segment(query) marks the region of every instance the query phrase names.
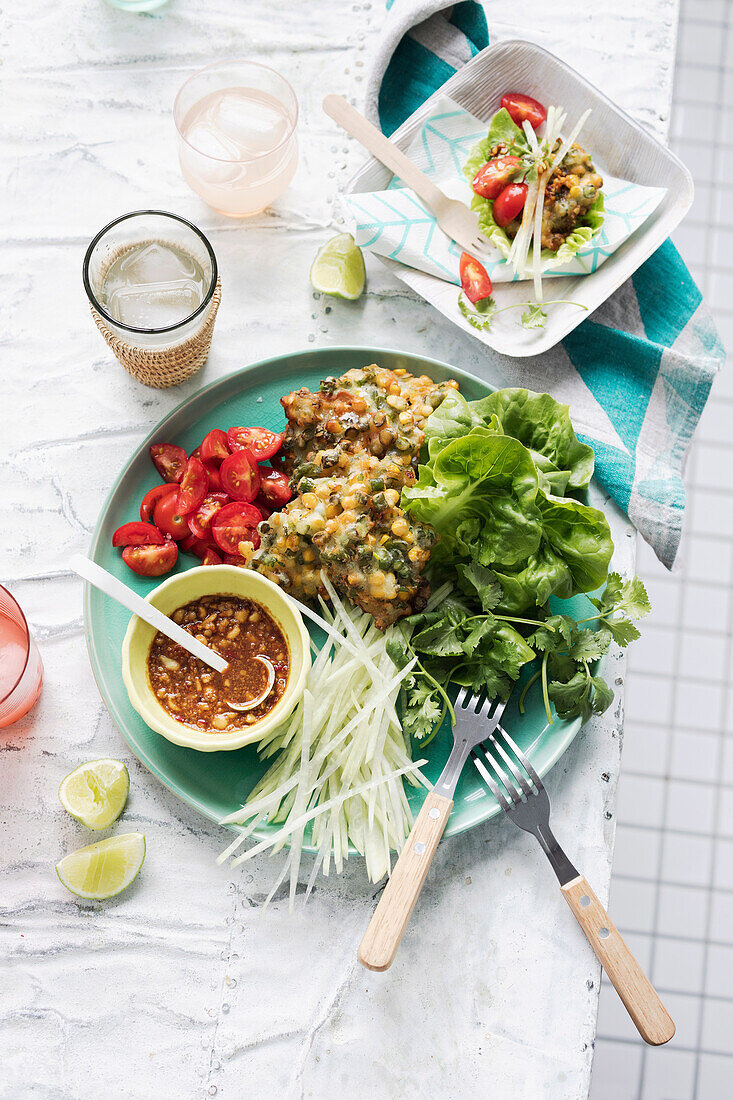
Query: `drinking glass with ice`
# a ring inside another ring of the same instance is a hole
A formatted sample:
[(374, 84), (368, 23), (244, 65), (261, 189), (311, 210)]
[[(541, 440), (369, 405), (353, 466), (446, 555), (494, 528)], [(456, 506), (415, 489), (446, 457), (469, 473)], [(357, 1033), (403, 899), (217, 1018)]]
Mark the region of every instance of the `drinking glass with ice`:
[(210, 242), (197, 227), (177, 215), (161, 211), (137, 211), (120, 217), (100, 231), (90, 244), (84, 262), (84, 283), (91, 304), (113, 333), (139, 349), (178, 345), (191, 338), (206, 322), (217, 279), (217, 264)]
[(192, 75), (181, 87), (174, 104), (174, 118), (178, 133), (179, 160), (183, 175), (189, 185), (202, 199), (219, 212), (234, 217), (246, 217), (262, 211), (286, 189), (295, 172), (298, 154), (296, 132), (298, 105), (293, 89), (285, 79), (268, 67), (249, 61), (229, 61), (213, 64)]

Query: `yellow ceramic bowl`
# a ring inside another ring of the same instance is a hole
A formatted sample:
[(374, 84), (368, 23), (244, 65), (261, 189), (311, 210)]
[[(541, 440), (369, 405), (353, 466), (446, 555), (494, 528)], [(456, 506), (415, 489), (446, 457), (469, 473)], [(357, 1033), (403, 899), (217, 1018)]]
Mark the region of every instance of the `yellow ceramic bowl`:
[(272, 582), (257, 572), (228, 565), (194, 568), (165, 580), (145, 598), (165, 614), (170, 615), (181, 606), (206, 595), (231, 595), (253, 600), (264, 606), (280, 627), (288, 643), (290, 655), (290, 673), (284, 694), (270, 712), (254, 725), (236, 733), (206, 734), (175, 720), (163, 707), (150, 687), (147, 668), (147, 656), (156, 631), (136, 616), (132, 617), (122, 644), (122, 677), (132, 705), (148, 726), (175, 744), (201, 751), (233, 750), (257, 741), (287, 718), (302, 695), (310, 663), (309, 636), (296, 604)]

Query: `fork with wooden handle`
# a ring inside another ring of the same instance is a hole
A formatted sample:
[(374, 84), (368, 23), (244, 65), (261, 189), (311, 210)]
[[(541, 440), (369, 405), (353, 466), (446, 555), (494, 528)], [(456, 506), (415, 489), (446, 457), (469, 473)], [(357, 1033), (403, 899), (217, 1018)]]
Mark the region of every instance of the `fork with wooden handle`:
[(464, 250), (475, 256), (487, 256), (492, 246), (486, 237), (479, 232), (477, 215), (462, 202), (449, 198), (392, 142), (388, 139), (341, 96), (330, 94), (323, 99), (323, 110), (348, 133), (355, 138), (377, 159), (403, 181), (435, 216), (440, 229)]
[(428, 793), (385, 888), (359, 948), (358, 957), (363, 966), (381, 972), (391, 965), (424, 882), (453, 805), (453, 797), (458, 779), (471, 750), (496, 728), (504, 712), (506, 702), (490, 701), (484, 696), (473, 696), (468, 688), (461, 688), (455, 701), (454, 743), (447, 762), (432, 791)]
[(659, 996), (586, 880), (570, 862), (551, 831), (549, 823), (550, 805), (546, 790), (536, 771), (508, 733), (498, 723), (494, 731), (471, 755), (480, 774), (506, 814), (518, 827), (535, 836), (548, 858), (560, 883), (562, 893), (643, 1039), (651, 1045), (662, 1045), (675, 1035), (675, 1026)]

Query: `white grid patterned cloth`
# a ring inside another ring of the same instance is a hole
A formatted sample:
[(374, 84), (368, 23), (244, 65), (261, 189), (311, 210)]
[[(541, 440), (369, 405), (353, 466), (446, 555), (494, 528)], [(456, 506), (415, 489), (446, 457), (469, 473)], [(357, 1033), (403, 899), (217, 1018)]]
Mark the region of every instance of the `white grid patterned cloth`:
[[(652, 1050), (640, 1042), (612, 988), (603, 983), (591, 1100), (722, 1100), (733, 1093), (733, 604), (733, 433), (733, 371), (727, 366), (717, 378), (688, 463), (687, 537), (678, 574), (663, 574), (647, 547), (641, 544), (639, 567), (652, 596), (653, 614), (629, 656), (625, 743), (617, 813), (617, 838), (610, 910), (657, 986), (677, 1023), (677, 1036), (667, 1047)], [(695, 175), (696, 201), (674, 240), (704, 293), (729, 354), (733, 347), (733, 6), (727, 0), (682, 0), (671, 144)]]

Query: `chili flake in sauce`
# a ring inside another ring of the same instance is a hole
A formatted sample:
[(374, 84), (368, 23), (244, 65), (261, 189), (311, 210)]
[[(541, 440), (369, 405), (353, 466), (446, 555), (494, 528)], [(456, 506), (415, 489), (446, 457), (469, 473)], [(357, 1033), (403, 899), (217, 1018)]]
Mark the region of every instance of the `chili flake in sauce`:
[[(272, 616), (258, 602), (234, 596), (208, 595), (178, 608), (170, 617), (189, 633), (221, 655), (229, 664), (223, 674), (215, 672), (170, 639), (158, 632), (152, 642), (148, 656), (148, 674), (151, 687), (163, 708), (176, 720), (201, 731), (214, 734), (235, 732), (251, 726), (266, 715), (282, 697), (287, 684), (290, 666), (288, 647), (284, 634)], [(265, 657), (273, 667), (275, 675), (273, 686), (266, 698), (258, 706), (240, 712), (232, 709), (230, 703), (243, 706), (259, 697), (267, 687), (269, 676), (266, 664), (256, 657)]]

